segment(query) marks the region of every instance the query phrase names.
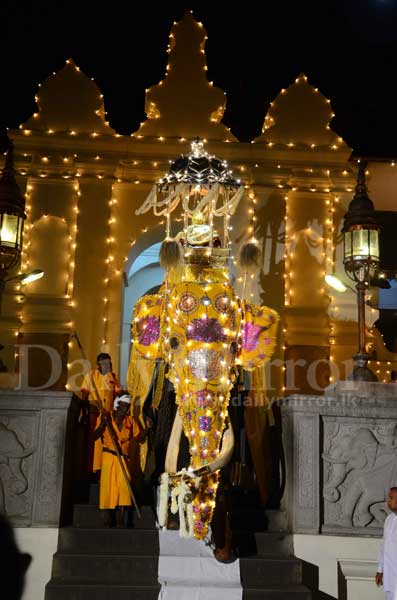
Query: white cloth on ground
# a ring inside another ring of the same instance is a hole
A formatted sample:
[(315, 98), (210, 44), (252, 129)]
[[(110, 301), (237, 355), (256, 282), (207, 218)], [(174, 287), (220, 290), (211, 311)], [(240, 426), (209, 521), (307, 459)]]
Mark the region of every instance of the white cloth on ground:
[(158, 571), (159, 582), (162, 586), (159, 595), (159, 600), (242, 600), (242, 590), (239, 563), (238, 559), (230, 564), (224, 564), (217, 561), (214, 557), (213, 552), (203, 541), (199, 541), (193, 538), (181, 538), (178, 531), (159, 530), (160, 551)]

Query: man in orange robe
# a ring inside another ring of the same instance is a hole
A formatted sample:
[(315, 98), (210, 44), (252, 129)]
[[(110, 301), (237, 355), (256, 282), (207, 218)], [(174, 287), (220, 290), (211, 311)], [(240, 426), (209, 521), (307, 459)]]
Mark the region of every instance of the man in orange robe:
[[(99, 508), (104, 511), (104, 524), (110, 526), (115, 515), (117, 527), (125, 527), (127, 523), (127, 509), (132, 503), (131, 495), (120, 464), (112, 437), (106, 424), (106, 418), (103, 413), (97, 420), (97, 427), (93, 435), (96, 440), (94, 466), (101, 468), (100, 485), (100, 495)], [(107, 416), (115, 435), (118, 450), (125, 467), (126, 472), (130, 481), (131, 462), (136, 458), (132, 454), (134, 440), (138, 442), (142, 441), (147, 433), (141, 428), (138, 421), (130, 414), (130, 397), (125, 394), (120, 397), (116, 397), (112, 413)]]
[(86, 450), (85, 473), (88, 478), (93, 471), (94, 439), (94, 432), (99, 412), (97, 406), (98, 400), (95, 388), (97, 390), (102, 407), (108, 412), (113, 411), (113, 403), (116, 396), (122, 392), (122, 388), (116, 375), (112, 369), (112, 364), (110, 355), (106, 353), (100, 353), (97, 357), (97, 368), (85, 374), (81, 388), (83, 419), (86, 425), (86, 439), (85, 444)]

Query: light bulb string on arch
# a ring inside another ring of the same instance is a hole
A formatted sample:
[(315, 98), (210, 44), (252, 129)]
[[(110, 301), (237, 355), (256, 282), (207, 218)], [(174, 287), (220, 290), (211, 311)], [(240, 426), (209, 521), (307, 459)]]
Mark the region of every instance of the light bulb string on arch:
[[(324, 273), (333, 274), (335, 262), (335, 206), (339, 201), (339, 197), (333, 194), (330, 194), (326, 201), (327, 212), (326, 221), (327, 226), (326, 230), (325, 261), (325, 269)], [(329, 349), (330, 371), (329, 380), (331, 384), (334, 380), (334, 373), (335, 359), (333, 353), (333, 346), (335, 342), (334, 334), (335, 332), (335, 326), (331, 309), (331, 314), (329, 318)], [(329, 293), (329, 290), (325, 289), (324, 292), (328, 297), (329, 305), (332, 306), (334, 299), (333, 295)]]
[(21, 255), (21, 272), (26, 272), (29, 268), (29, 250), (31, 243), (31, 236), (33, 225), (31, 221), (32, 198), (33, 186), (28, 180), (27, 182), (25, 195), (26, 199), (25, 211), (26, 215), (26, 219), (24, 223), (24, 228), (23, 243)]
[(73, 297), (74, 293), (74, 278), (76, 263), (76, 256), (77, 240), (78, 226), (79, 204), (79, 200), (81, 195), (80, 184), (77, 178), (73, 183), (73, 190), (75, 193), (75, 203), (72, 209), (72, 214), (70, 215), (68, 239), (69, 253), (69, 267), (67, 277), (67, 296), (70, 300), (70, 305), (74, 307), (76, 306), (76, 302)]
[[(74, 206), (71, 207), (71, 213), (68, 219), (61, 217), (62, 222), (66, 224), (68, 228), (67, 237), (68, 254), (69, 258), (67, 262), (67, 268), (65, 274), (66, 288), (65, 297), (71, 299), (73, 296), (74, 274), (75, 264), (75, 257), (77, 230), (77, 217), (79, 210), (78, 206), (80, 193), (79, 186), (79, 181), (73, 182), (73, 191), (75, 192), (76, 200)], [(21, 271), (28, 271), (30, 266), (29, 254), (32, 243), (32, 234), (38, 222), (32, 223), (32, 196), (34, 189), (34, 184), (28, 180), (26, 188), (26, 205), (25, 209), (27, 217), (24, 226), (24, 231), (23, 246), (21, 256)], [(49, 215), (47, 213), (43, 213), (41, 218), (48, 219)]]
[(108, 212), (108, 233), (105, 242), (107, 249), (107, 255), (105, 261), (105, 276), (103, 281), (104, 285), (103, 308), (104, 312), (103, 321), (103, 333), (102, 344), (104, 345), (108, 343), (108, 334), (110, 310), (110, 305), (111, 283), (112, 279), (115, 274), (115, 258), (114, 254), (115, 250), (115, 237), (113, 231), (117, 220), (115, 214), (115, 208), (118, 202), (117, 198), (115, 196), (115, 188), (112, 184), (111, 191), (111, 196), (108, 202), (109, 211)]
[[(48, 168), (52, 162), (61, 160), (62, 156), (53, 155), (49, 156), (48, 152), (41, 156), (40, 161), (46, 160), (47, 170), (35, 171), (33, 167), (30, 163), (22, 168), (19, 172), (23, 175), (33, 175), (43, 177), (58, 177), (69, 178), (85, 176), (86, 177), (93, 176), (102, 179), (116, 179), (113, 174), (99, 173), (95, 171), (89, 172), (86, 167), (82, 172), (80, 166), (77, 170), (63, 174), (56, 171), (49, 171)], [(289, 162), (283, 167), (276, 160), (274, 165), (281, 173), (285, 170), (282, 178), (288, 178), (291, 174), (291, 169), (299, 167), (300, 162), (294, 163)], [(132, 177), (117, 177), (118, 182), (150, 184), (152, 180)], [(335, 176), (346, 176), (350, 174), (345, 168), (338, 168), (326, 169), (328, 175)], [(253, 173), (253, 169), (262, 167), (268, 170), (270, 165), (266, 164), (261, 165), (255, 161), (250, 164), (243, 165), (239, 168), (244, 171), (248, 169)], [(353, 191), (351, 185), (343, 186), (334, 184), (331, 191), (336, 193), (340, 193), (345, 191), (349, 192)], [(312, 191), (316, 191), (316, 185), (309, 181), (305, 186), (295, 187), (293, 191), (297, 190), (302, 191), (308, 189)], [(288, 185), (281, 182), (277, 183), (269, 181), (263, 187), (272, 187), (276, 186), (288, 190)], [(316, 166), (308, 169), (313, 174), (317, 174), (321, 177), (323, 169)], [(322, 186), (317, 188), (318, 191), (327, 191), (328, 182)], [(74, 152), (74, 158), (64, 157), (63, 160), (73, 161), (74, 159), (78, 160), (78, 155)], [(100, 160), (101, 158), (96, 151), (92, 158), (93, 161)], [(134, 160), (133, 164), (145, 163), (145, 161), (139, 160)], [(153, 162), (150, 158), (147, 165), (152, 165)], [(255, 187), (261, 187), (261, 184), (257, 183)], [(154, 161), (157, 166), (159, 161)], [(84, 160), (89, 160), (86, 156)], [(123, 163), (122, 158), (119, 163)], [(23, 156), (27, 156), (26, 152)]]
[[(32, 178), (40, 177), (54, 180), (61, 179), (69, 180), (83, 177), (87, 180), (96, 178), (107, 182), (146, 186), (153, 185), (153, 179), (138, 179), (126, 177), (116, 177), (112, 174), (97, 173), (96, 171), (84, 171), (80, 166), (78, 169), (67, 174), (56, 171), (44, 171), (33, 168), (27, 170), (24, 168), (19, 171), (19, 174), (25, 177)], [(332, 191), (332, 193), (339, 194), (348, 192), (351, 193), (353, 188), (349, 186), (347, 187), (333, 186), (331, 191), (328, 187), (318, 187), (309, 181), (304, 185), (290, 187), (286, 184), (277, 183), (273, 180), (255, 183), (256, 190), (280, 189), (288, 192), (292, 191), (307, 192), (325, 192)], [(172, 208), (171, 212), (176, 208), (179, 202), (175, 196), (175, 207)], [(157, 216), (161, 216), (162, 212), (159, 211)], [(166, 208), (162, 210), (166, 215)], [(216, 208), (217, 213), (220, 208)]]
[[(139, 142), (146, 140), (150, 142), (156, 141), (162, 144), (179, 142), (184, 143), (187, 141), (185, 137), (177, 135), (173, 136), (167, 136), (161, 135), (157, 136), (145, 135), (135, 132), (130, 134), (108, 133), (93, 131), (79, 131), (76, 129), (61, 129), (57, 130), (50, 128), (46, 130), (38, 128), (27, 128), (20, 124), (19, 129), (25, 137), (28, 137), (45, 133), (50, 136), (60, 137), (87, 138), (99, 138), (104, 140), (117, 139), (123, 142), (127, 139), (133, 138)], [(205, 141), (209, 143), (247, 144), (254, 145), (258, 148), (268, 148), (274, 151), (279, 150), (295, 152), (298, 150), (306, 150), (312, 153), (320, 153), (330, 149), (334, 152), (343, 148), (343, 142), (342, 138), (337, 138), (341, 145), (333, 144), (316, 144), (298, 141), (294, 142), (270, 141), (261, 141), (251, 140), (251, 142), (238, 142), (233, 141), (228, 138), (221, 140), (218, 138), (207, 138)], [(391, 159), (389, 164), (395, 167), (395, 160)]]

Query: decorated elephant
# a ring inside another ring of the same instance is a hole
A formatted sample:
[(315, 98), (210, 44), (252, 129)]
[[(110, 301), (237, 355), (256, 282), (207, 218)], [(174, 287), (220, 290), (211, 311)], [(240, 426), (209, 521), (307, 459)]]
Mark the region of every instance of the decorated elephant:
[[(32, 454), (33, 450), (24, 448), (17, 435), (13, 430), (7, 427), (4, 423), (0, 423), (0, 466), (5, 465), (10, 473), (11, 479), (11, 490), (14, 494), (19, 495), (23, 494), (28, 489), (28, 482), (22, 468), (22, 460)], [(3, 482), (0, 477), (0, 512), (6, 512), (5, 499), (5, 491)]]
[(390, 487), (397, 485), (397, 461), (396, 457), (397, 447), (393, 445), (384, 445), (379, 443), (372, 431), (367, 428), (359, 428), (354, 435), (343, 435), (335, 441), (328, 454), (323, 454), (324, 461), (332, 466), (328, 479), (324, 483), (323, 495), (326, 500), (333, 503), (341, 500), (341, 494), (340, 487), (344, 484), (345, 489), (343, 499), (343, 523), (347, 526), (353, 525), (363, 527), (369, 524), (375, 518), (378, 511), (376, 505), (384, 504)]
[[(168, 367), (167, 374), (175, 389), (178, 408), (168, 445), (160, 497), (160, 524), (166, 524), (166, 508), (170, 488), (173, 512), (179, 511), (182, 535), (205, 538), (214, 508), (220, 468), (230, 460), (234, 443), (233, 432), (227, 417), (230, 394), (238, 366), (251, 370), (261, 366), (270, 358), (274, 350), (279, 317), (273, 309), (255, 305), (238, 298), (230, 281), (228, 223), (242, 194), (237, 181), (232, 178), (224, 163), (204, 152), (201, 141), (192, 144), (192, 153), (176, 161), (158, 186), (167, 194), (165, 199), (159, 199), (159, 187), (142, 206), (145, 211), (153, 206), (157, 214), (165, 213), (169, 228), (170, 212), (182, 201), (185, 227), (176, 239), (165, 238), (160, 253), (160, 261), (166, 270), (166, 279), (158, 294), (141, 298), (136, 304), (133, 317), (133, 344), (129, 373), (133, 388), (139, 362), (163, 361)], [(245, 272), (259, 267), (259, 250), (252, 240), (241, 250), (240, 263)], [(177, 461), (182, 430), (189, 441), (190, 465), (187, 469), (177, 473)], [(214, 229), (214, 217), (222, 217), (224, 225), (223, 240)], [(142, 377), (142, 371), (154, 372), (150, 365), (144, 365), (137, 378)]]

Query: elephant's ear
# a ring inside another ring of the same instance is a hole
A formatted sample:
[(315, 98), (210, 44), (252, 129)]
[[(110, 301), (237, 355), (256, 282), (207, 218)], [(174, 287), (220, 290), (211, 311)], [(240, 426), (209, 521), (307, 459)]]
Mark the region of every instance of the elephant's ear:
[(257, 367), (264, 365), (266, 361), (270, 359), (274, 352), (276, 343), (279, 318), (280, 318), (277, 312), (265, 306), (259, 306), (248, 303), (244, 303), (243, 308), (242, 339), (241, 363), (244, 369), (251, 370)]
[(154, 360), (158, 359), (162, 357), (161, 339), (160, 332), (161, 317), (164, 301), (163, 297), (157, 294), (143, 296), (138, 300), (135, 306), (132, 321), (132, 332), (134, 347), (139, 355), (147, 359)]
[(130, 360), (127, 373), (127, 388), (131, 398), (131, 405), (134, 407), (138, 407), (141, 411), (144, 402), (150, 390), (154, 376), (156, 364), (155, 361), (142, 357), (133, 345), (131, 351)]

